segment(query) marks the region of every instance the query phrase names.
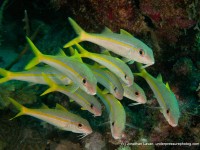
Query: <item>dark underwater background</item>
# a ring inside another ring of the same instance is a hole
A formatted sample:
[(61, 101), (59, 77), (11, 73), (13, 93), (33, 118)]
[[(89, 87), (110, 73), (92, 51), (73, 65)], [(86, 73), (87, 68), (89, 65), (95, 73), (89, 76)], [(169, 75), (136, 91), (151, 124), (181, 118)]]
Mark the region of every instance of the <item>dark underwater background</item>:
[[(120, 29), (124, 29), (132, 34), (153, 49), (155, 60), (155, 64), (146, 69), (155, 77), (161, 73), (165, 82), (169, 82), (171, 89), (177, 97), (181, 113), (178, 126), (174, 128), (167, 123), (163, 116), (157, 108), (158, 104), (150, 88), (146, 82), (140, 78), (135, 77), (135, 81), (143, 88), (149, 101), (151, 101), (151, 105), (139, 105), (132, 107), (127, 106), (132, 102), (127, 99), (123, 99), (122, 103), (126, 111), (128, 125), (126, 128), (127, 137), (126, 141), (119, 141), (112, 138), (109, 124), (104, 124), (108, 119), (108, 115), (104, 108), (101, 117), (94, 117), (86, 111), (82, 111), (75, 103), (70, 103), (65, 95), (55, 92), (42, 97), (38, 96), (43, 92), (46, 87), (41, 85), (35, 85), (29, 86), (28, 83), (20, 81), (10, 81), (0, 85), (0, 150), (92, 150), (138, 150), (171, 149), (182, 150), (184, 149), (197, 150), (200, 145), (187, 146), (158, 146), (154, 143), (164, 142), (163, 143), (200, 143), (200, 71), (200, 1), (196, 0), (0, 0), (0, 67), (8, 70), (17, 71), (23, 70), (24, 67), (33, 56), (30, 50), (25, 39), (25, 35), (32, 37), (33, 41), (42, 52), (50, 54), (54, 54), (61, 47), (70, 40), (77, 36), (67, 19), (69, 17), (73, 18), (85, 31), (92, 33), (99, 33), (103, 30), (105, 26), (109, 28), (114, 32), (119, 32)], [(25, 106), (37, 108), (39, 104), (44, 103), (50, 107), (54, 107), (56, 102), (68, 108), (72, 112), (80, 115), (88, 120), (93, 129), (93, 133), (80, 140), (75, 133), (63, 131), (32, 117), (24, 116), (9, 121), (17, 112), (15, 108), (8, 105), (7, 97), (13, 97)], [(97, 45), (88, 42), (83, 42), (88, 50), (99, 53), (100, 49)], [(154, 144), (149, 146), (141, 145), (136, 146), (130, 145), (125, 147), (121, 145), (122, 142), (129, 143), (140, 143), (145, 142)], [(133, 72), (136, 72), (134, 65), (130, 65)]]

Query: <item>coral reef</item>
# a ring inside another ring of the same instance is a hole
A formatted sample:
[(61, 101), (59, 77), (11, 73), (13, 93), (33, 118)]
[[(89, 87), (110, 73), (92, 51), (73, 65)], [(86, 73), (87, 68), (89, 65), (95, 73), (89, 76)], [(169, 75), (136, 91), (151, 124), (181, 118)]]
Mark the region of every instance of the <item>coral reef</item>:
[(85, 144), (84, 148), (87, 150), (101, 150), (105, 149), (106, 143), (104, 138), (100, 133), (96, 132), (93, 133), (93, 134), (88, 137), (84, 140), (83, 139), (84, 146)]
[(63, 150), (67, 149), (72, 150), (82, 150), (79, 143), (74, 143), (67, 140), (62, 140), (58, 143), (54, 143), (56, 142), (51, 143), (49, 147), (50, 147), (50, 150)]
[(197, 18), (190, 19), (188, 15), (187, 10), (188, 6), (189, 8), (189, 2), (191, 1), (183, 1), (163, 0), (157, 0), (159, 1), (151, 0), (142, 0), (140, 3), (140, 9), (143, 14), (150, 18), (154, 26), (156, 34), (157, 35), (159, 39), (166, 40), (170, 41), (172, 43), (176, 43), (178, 39), (181, 34), (181, 29), (187, 29), (195, 25), (196, 21), (192, 19), (197, 19)]

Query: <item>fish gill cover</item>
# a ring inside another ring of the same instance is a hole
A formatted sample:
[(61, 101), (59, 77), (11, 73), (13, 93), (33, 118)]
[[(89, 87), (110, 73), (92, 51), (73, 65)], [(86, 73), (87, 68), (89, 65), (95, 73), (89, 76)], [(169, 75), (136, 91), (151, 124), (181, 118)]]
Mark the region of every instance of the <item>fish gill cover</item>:
[[(32, 1), (18, 0), (20, 1), (2, 0), (0, 4), (0, 106), (1, 115), (0, 144), (0, 149), (42, 149), (100, 149), (167, 149), (166, 145), (171, 145), (173, 149), (198, 149), (200, 136), (199, 108), (200, 92), (200, 31), (199, 27), (200, 19), (200, 1), (180, 0), (176, 1), (170, 0), (120, 0), (113, 1), (109, 0), (78, 0), (70, 1), (66, 0)], [(44, 55), (30, 62), (35, 56), (32, 52), (35, 48)], [(9, 121), (14, 117), (14, 113), (21, 115), (25, 114), (30, 116), (23, 116)], [(28, 43), (25, 37), (29, 37)]]

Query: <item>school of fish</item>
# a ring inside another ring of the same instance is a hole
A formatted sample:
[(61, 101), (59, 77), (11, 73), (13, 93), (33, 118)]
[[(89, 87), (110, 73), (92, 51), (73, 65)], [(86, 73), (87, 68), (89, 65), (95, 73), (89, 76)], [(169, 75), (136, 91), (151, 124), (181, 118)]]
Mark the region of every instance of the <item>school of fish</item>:
[[(35, 57), (26, 65), (25, 70), (18, 72), (13, 72), (0, 67), (0, 84), (12, 80), (16, 80), (29, 82), (32, 84), (41, 84), (50, 87), (40, 95), (42, 96), (56, 91), (68, 96), (70, 102), (75, 102), (80, 106), (82, 110), (86, 110), (97, 117), (102, 115), (102, 104), (104, 104), (109, 115), (109, 120), (112, 137), (115, 139), (122, 139), (125, 135), (126, 117), (126, 113), (124, 108), (120, 101), (125, 97), (135, 102), (130, 104), (129, 106), (134, 106), (138, 104), (145, 104), (147, 100), (145, 93), (141, 87), (134, 82), (134, 76), (140, 76), (146, 80), (153, 92), (158, 102), (161, 112), (170, 126), (177, 127), (180, 116), (180, 112), (178, 102), (174, 94), (171, 90), (168, 83), (164, 84), (160, 74), (156, 79), (143, 68), (153, 65), (155, 62), (152, 49), (126, 31), (121, 29), (119, 34), (113, 32), (107, 28), (100, 34), (88, 33), (81, 28), (72, 18), (68, 18), (68, 19), (78, 36), (67, 43), (62, 47), (70, 52), (70, 56), (66, 55), (64, 51), (60, 50), (57, 55), (49, 55), (41, 53), (41, 52), (27, 36), (26, 39)], [(64, 130), (82, 134), (82, 138), (92, 133), (92, 128), (87, 120), (76, 114), (72, 113), (57, 103), (54, 109), (42, 104), (42, 107), (37, 109), (26, 108), (12, 98), (9, 98), (10, 103), (14, 105), (18, 109), (19, 113), (14, 117), (12, 119), (22, 115), (28, 115), (37, 118), (50, 124), (62, 130)], [(88, 41), (107, 49), (99, 53), (90, 52), (79, 44), (81, 41)], [(134, 62), (137, 64), (138, 72), (133, 73), (128, 64), (128, 62)], [(81, 59), (86, 58), (90, 60), (88, 64)], [(36, 66), (41, 63), (45, 65)], [(111, 54), (115, 54), (115, 57)]]

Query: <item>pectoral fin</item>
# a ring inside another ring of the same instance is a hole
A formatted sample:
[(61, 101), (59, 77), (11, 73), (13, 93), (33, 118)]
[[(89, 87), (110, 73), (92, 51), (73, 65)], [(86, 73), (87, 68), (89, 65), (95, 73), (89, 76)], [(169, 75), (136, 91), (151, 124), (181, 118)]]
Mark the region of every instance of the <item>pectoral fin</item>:
[(73, 93), (77, 90), (78, 90), (79, 86), (78, 84), (74, 83), (73, 83), (68, 86), (67, 87), (70, 92)]

